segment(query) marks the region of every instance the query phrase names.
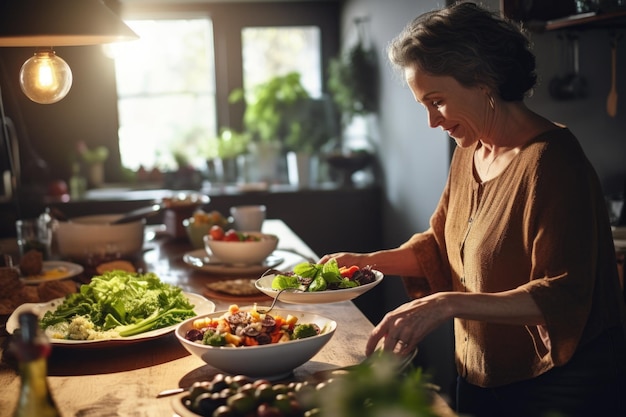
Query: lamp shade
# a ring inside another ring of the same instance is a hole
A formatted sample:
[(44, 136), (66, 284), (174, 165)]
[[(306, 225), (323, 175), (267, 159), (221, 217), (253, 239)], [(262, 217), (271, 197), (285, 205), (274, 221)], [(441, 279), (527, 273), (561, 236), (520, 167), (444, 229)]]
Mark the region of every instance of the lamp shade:
[(138, 35), (131, 30), (115, 13), (100, 0), (1, 0), (0, 5), (0, 47), (76, 46), (102, 44), (128, 40), (138, 39)]

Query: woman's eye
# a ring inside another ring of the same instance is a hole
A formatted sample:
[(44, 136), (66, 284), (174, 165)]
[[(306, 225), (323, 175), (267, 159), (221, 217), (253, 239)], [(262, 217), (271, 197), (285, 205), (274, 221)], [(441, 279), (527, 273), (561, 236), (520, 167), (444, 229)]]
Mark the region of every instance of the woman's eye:
[(432, 104), (435, 107), (440, 107), (441, 105), (441, 101), (433, 101)]

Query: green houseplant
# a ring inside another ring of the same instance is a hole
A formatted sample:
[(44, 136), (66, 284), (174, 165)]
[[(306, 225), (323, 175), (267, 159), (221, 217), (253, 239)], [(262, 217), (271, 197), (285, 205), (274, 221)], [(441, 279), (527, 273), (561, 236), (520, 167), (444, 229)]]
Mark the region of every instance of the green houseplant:
[(244, 101), (246, 105), (243, 120), (244, 128), (251, 136), (251, 154), (255, 155), (257, 162), (267, 168), (257, 168), (262, 172), (261, 177), (269, 177), (276, 176), (276, 154), (273, 159), (267, 153), (299, 153), (298, 160), (309, 160), (302, 155), (314, 155), (330, 138), (325, 123), (320, 123), (320, 116), (327, 120), (328, 115), (320, 113), (327, 110), (323, 100), (313, 99), (304, 87), (301, 81), (301, 74), (297, 72), (292, 72), (285, 75), (276, 76), (263, 83), (256, 86), (246, 95), (242, 89), (236, 89), (229, 95), (229, 101), (233, 103)]
[(244, 157), (248, 152), (248, 146), (250, 142), (250, 135), (246, 132), (238, 132), (229, 128), (222, 128), (217, 136), (203, 143), (203, 148), (199, 150), (206, 156), (209, 179), (224, 182), (236, 182), (239, 178), (239, 166), (238, 159)]
[[(341, 115), (342, 129), (342, 136), (356, 116), (365, 116), (378, 112), (378, 73), (376, 57), (373, 49), (364, 46), (363, 35), (360, 31), (357, 43), (344, 54), (331, 60), (328, 69), (328, 88)], [(358, 149), (343, 140), (337, 144), (338, 148), (326, 155), (326, 160), (330, 166), (340, 174), (340, 180), (344, 186), (351, 186), (353, 173), (369, 167), (375, 159), (371, 152), (365, 149)], [(356, 20), (357, 28), (362, 31), (362, 21)]]
[(343, 123), (349, 123), (354, 116), (376, 113), (378, 104), (378, 73), (375, 54), (373, 50), (365, 47), (361, 39), (356, 44), (344, 54), (331, 60), (328, 69), (328, 88), (338, 109), (342, 113)]
[(230, 95), (228, 100), (232, 103), (243, 101), (247, 102), (243, 120), (246, 131), (253, 135), (253, 140), (264, 143), (279, 142), (284, 151), (300, 151), (315, 152), (328, 138), (320, 129), (319, 119), (315, 116), (321, 110), (317, 100), (312, 99), (307, 91), (301, 83), (301, 75), (297, 72), (292, 72), (285, 75), (276, 76), (261, 84), (255, 86), (249, 96), (245, 95), (243, 89), (235, 89)]

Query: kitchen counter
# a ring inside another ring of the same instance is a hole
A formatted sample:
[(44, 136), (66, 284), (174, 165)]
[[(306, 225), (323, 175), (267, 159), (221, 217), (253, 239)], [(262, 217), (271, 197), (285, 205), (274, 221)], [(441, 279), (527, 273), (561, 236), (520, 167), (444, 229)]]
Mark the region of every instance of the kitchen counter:
[[(172, 333), (155, 339), (109, 348), (73, 348), (55, 347), (49, 361), (49, 382), (53, 396), (65, 416), (103, 415), (172, 416), (172, 398), (156, 398), (156, 394), (162, 390), (178, 387), (185, 387), (196, 381), (210, 379), (217, 371), (195, 356), (190, 356), (180, 345)], [(364, 347), (373, 325), (351, 302), (344, 302), (321, 305), (293, 305), (278, 302), (279, 306), (310, 311), (321, 311), (338, 322), (338, 328), (333, 338), (313, 359), (295, 370), (293, 379), (310, 378), (320, 372), (358, 363), (364, 359)], [(224, 279), (224, 275), (212, 274), (192, 268), (182, 261), (182, 256), (192, 249), (186, 242), (158, 238), (147, 243), (146, 250), (141, 259), (136, 260), (137, 266), (156, 273), (165, 281), (180, 286), (183, 290), (200, 294), (205, 293), (207, 283)], [(0, 417), (9, 416), (15, 405), (19, 391), (19, 377), (13, 369), (3, 362), (0, 366)], [(280, 247), (288, 248), (305, 256), (317, 256), (283, 221), (269, 219), (264, 225), (264, 231), (277, 234), (280, 238)], [(442, 416), (453, 415), (443, 400), (437, 397), (438, 414)], [(219, 310), (227, 308), (234, 300), (210, 297)], [(279, 268), (288, 268), (287, 262), (298, 263), (304, 258), (296, 256), (286, 260)], [(6, 342), (6, 334), (0, 340)], [(265, 301), (269, 304), (270, 298), (265, 297)]]

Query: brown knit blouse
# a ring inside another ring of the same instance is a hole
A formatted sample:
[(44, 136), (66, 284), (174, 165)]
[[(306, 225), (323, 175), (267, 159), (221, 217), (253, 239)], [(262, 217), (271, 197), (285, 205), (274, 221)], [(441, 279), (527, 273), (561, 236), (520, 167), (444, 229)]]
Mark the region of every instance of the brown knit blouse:
[(576, 350), (608, 328), (625, 326), (624, 302), (619, 287), (613, 241), (603, 194), (597, 176), (576, 139), (567, 128), (559, 128), (540, 135), (526, 145), (499, 176), (482, 184), (478, 181), (473, 168), (474, 148), (457, 148), (452, 161), (447, 184), (426, 232), (415, 235), (402, 246), (410, 246), (425, 272), (426, 277), (402, 277), (411, 296), (418, 297), (437, 291), (498, 292), (521, 287), (530, 293), (545, 317), (545, 326), (521, 326), (455, 319), (455, 344), (457, 369), (470, 383), (485, 387), (496, 386), (531, 378), (568, 362)]

